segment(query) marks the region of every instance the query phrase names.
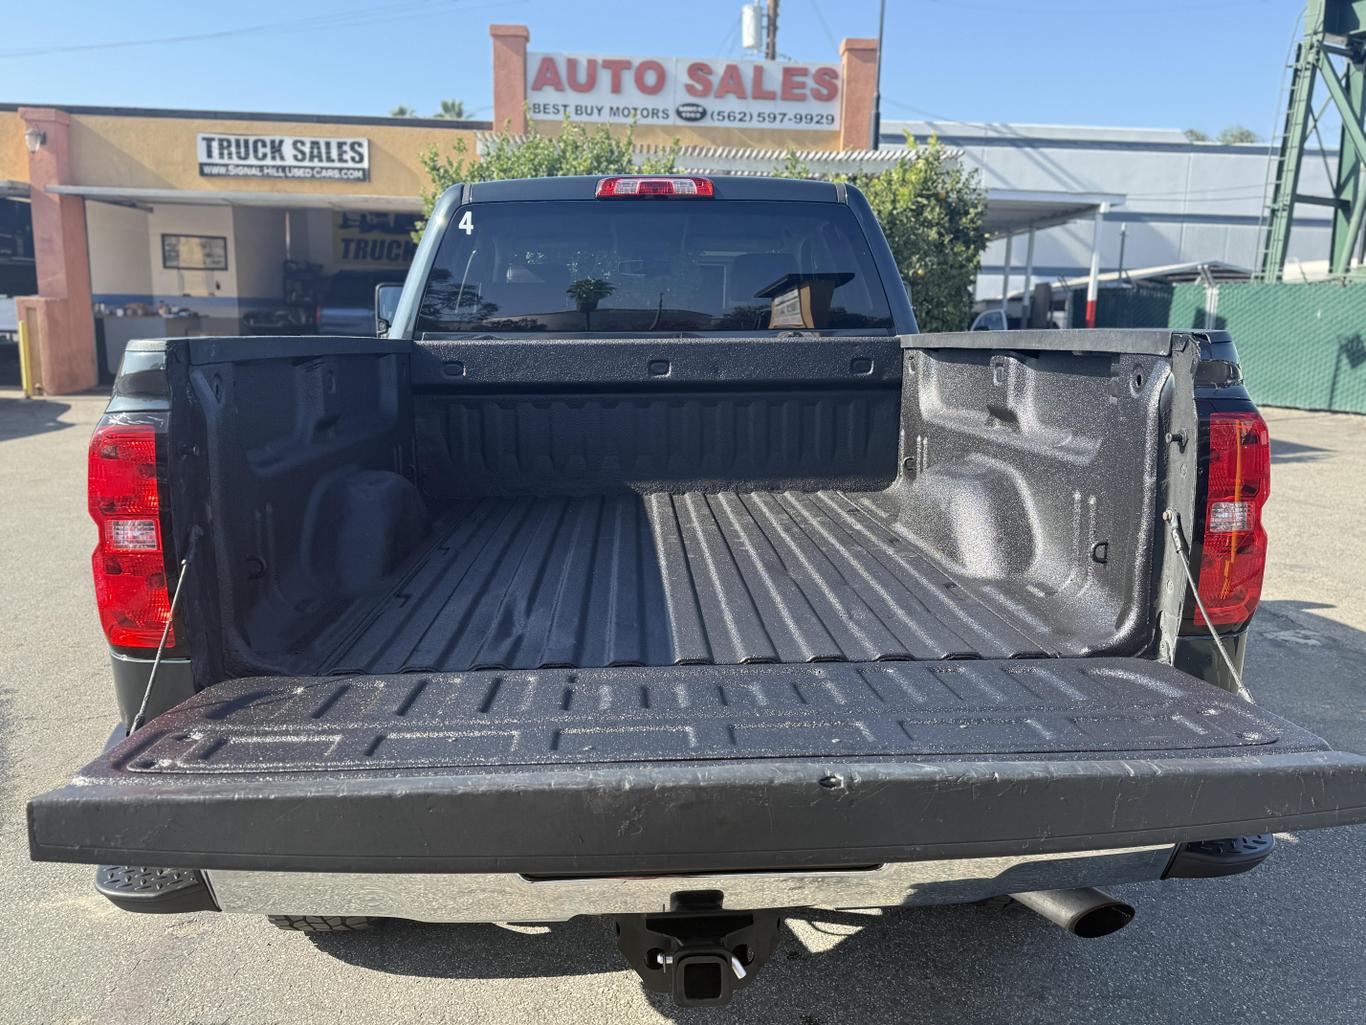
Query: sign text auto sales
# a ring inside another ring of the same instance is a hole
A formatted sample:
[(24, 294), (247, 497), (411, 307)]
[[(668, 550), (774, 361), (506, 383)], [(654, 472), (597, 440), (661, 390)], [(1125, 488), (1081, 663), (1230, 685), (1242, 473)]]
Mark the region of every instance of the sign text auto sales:
[(200, 176), (207, 177), (263, 178), (308, 180), (369, 181), (369, 139), (199, 133), (197, 140), (197, 152)]
[(686, 58), (640, 58), (530, 52), (527, 63), (527, 97), (532, 120), (570, 120), (602, 123), (687, 124), (831, 131), (839, 128), (841, 80), (839, 66), (772, 61), (732, 61)]

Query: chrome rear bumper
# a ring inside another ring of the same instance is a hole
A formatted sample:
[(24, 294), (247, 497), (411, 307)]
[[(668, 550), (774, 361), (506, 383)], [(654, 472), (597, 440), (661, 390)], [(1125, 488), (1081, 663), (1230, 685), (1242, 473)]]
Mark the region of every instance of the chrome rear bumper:
[(1019, 892), (1117, 884), (1160, 879), (1173, 856), (1172, 844), (1095, 851), (896, 863), (862, 869), (575, 878), (533, 878), (516, 874), (327, 873), (215, 870), (204, 873), (218, 905), (225, 912), (304, 915), (352, 915), (399, 918), (429, 922), (553, 922), (584, 915), (657, 913), (670, 910), (672, 897), (681, 891), (720, 890), (725, 910), (748, 910), (811, 907), (838, 909), (959, 903)]

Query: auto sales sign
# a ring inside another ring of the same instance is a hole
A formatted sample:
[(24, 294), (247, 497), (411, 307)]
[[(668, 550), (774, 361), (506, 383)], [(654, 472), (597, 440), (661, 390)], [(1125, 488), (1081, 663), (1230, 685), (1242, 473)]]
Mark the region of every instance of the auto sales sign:
[(248, 135), (200, 133), (197, 138), (197, 152), (200, 176), (208, 177), (258, 178), (344, 181), (369, 181), (369, 146), (366, 138), (304, 137), (280, 135)]
[(577, 54), (529, 53), (527, 63), (529, 112), (531, 119), (557, 121), (569, 116), (570, 120), (601, 123), (679, 124), (831, 131), (839, 128), (841, 79), (839, 66), (772, 61), (730, 61), (713, 59), (609, 57)]

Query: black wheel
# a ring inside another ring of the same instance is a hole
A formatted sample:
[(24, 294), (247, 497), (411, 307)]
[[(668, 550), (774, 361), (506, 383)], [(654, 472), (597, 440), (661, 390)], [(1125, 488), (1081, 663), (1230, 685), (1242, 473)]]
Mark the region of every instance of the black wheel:
[(312, 916), (290, 915), (269, 915), (269, 921), (278, 928), (285, 930), (309, 933), (327, 933), (367, 931), (376, 928), (379, 923), (378, 919), (361, 916)]

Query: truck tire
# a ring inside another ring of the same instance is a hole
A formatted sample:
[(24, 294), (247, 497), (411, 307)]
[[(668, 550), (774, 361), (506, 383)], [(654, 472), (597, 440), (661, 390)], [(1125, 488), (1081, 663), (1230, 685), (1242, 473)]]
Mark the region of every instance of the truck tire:
[(275, 927), (288, 931), (311, 933), (330, 933), (367, 931), (376, 928), (379, 923), (378, 919), (361, 916), (313, 916), (291, 915), (269, 915), (269, 920)]

